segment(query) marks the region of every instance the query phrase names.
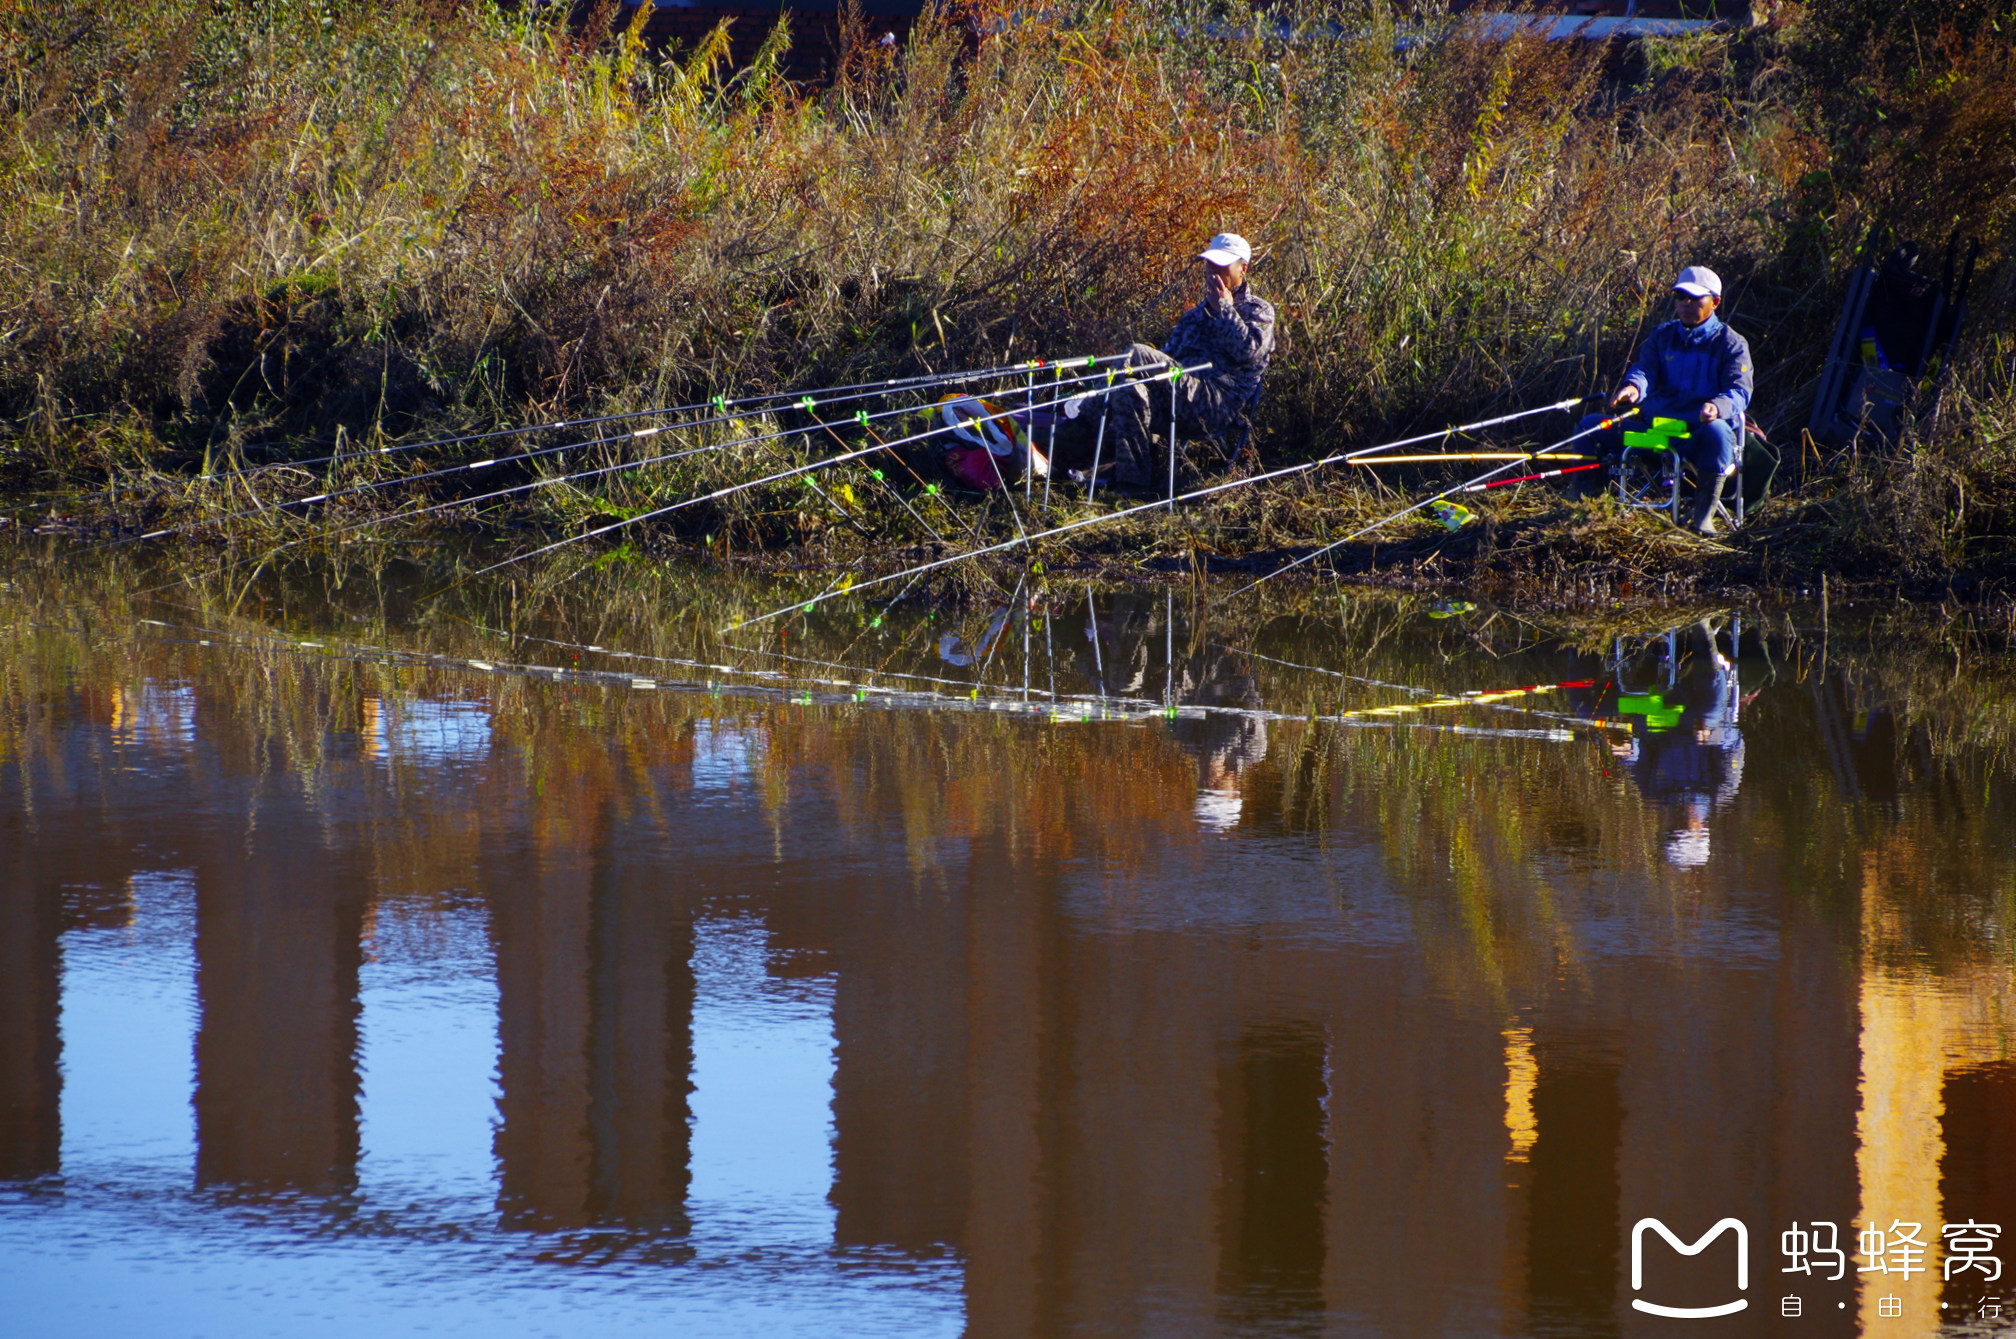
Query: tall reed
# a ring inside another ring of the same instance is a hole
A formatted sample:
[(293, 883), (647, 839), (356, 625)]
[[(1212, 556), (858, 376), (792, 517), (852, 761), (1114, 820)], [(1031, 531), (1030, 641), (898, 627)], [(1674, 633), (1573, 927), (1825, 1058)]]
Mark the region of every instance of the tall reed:
[[(1513, 401), (1606, 389), (1663, 307), (1670, 276), (1685, 263), (1711, 263), (1729, 282), (1729, 315), (1759, 351), (1759, 415), (1780, 439), (1800, 423), (1854, 245), (1877, 222), (1936, 238), (1960, 223), (1990, 243), (1977, 327), (2007, 326), (2016, 136), (2005, 113), (2016, 76), (2016, 26), (1992, 22), (2002, 4), (1911, 5), (1884, 23), (1860, 0), (1818, 0), (1760, 29), (1619, 47), (1407, 22), (1384, 0), (1330, 0), (1298, 9), (1293, 25), (1215, 0), (1095, 0), (1039, 18), (985, 5), (927, 13), (901, 47), (850, 47), (830, 86), (796, 87), (780, 75), (791, 34), (781, 22), (752, 63), (730, 68), (726, 31), (659, 59), (643, 50), (640, 22), (565, 27), (540, 8), (270, 0), (223, 9), (189, 0), (56, 7), (0, 0), (0, 115), (6, 119), (0, 202), (0, 476), (12, 484), (316, 453), (345, 444), (757, 388), (1157, 340), (1191, 296), (1197, 243), (1230, 228), (1259, 244), (1254, 284), (1281, 307), (1284, 342), (1264, 407), (1270, 451), (1283, 456)], [(1965, 367), (1935, 445), (1990, 489), (2009, 472), (2007, 350), (1989, 337)]]

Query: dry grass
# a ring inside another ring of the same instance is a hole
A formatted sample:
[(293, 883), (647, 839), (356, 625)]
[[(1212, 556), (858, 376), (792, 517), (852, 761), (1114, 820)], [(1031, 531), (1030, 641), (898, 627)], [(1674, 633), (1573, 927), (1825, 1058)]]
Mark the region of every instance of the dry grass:
[[(1936, 239), (1958, 221), (1989, 241), (1975, 329), (2006, 330), (2016, 178), (2016, 29), (1979, 4), (1869, 8), (1859, 0), (1817, 0), (1772, 29), (1622, 51), (1532, 40), (1401, 43), (1385, 3), (1337, 0), (1286, 35), (1239, 9), (1184, 0), (1092, 5), (1062, 19), (1013, 23), (985, 8), (927, 16), (902, 50), (854, 49), (833, 86), (807, 91), (780, 79), (781, 27), (752, 66), (729, 70), (724, 35), (660, 63), (628, 32), (546, 27), (522, 9), (269, 3), (223, 11), (187, 0), (57, 8), (0, 0), (0, 115), (7, 120), (0, 221), (0, 475), (13, 491), (152, 479), (478, 426), (1120, 344), (1163, 330), (1185, 301), (1196, 240), (1230, 226), (1262, 243), (1255, 283), (1280, 306), (1286, 346), (1269, 384), (1264, 441), (1275, 458), (1610, 385), (1681, 264), (1707, 259), (1729, 280), (1732, 318), (1760, 350), (1760, 414), (1787, 455), (1759, 530), (1821, 565), (1880, 560), (1907, 577), (2007, 569), (2015, 406), (2005, 334), (1979, 338), (1942, 411), (1901, 454), (1808, 459), (1796, 436), (1851, 248), (1874, 222)], [(663, 535), (741, 548), (821, 541), (839, 558), (966, 525), (920, 494), (921, 524), (864, 471), (839, 481), (859, 507), (781, 488), (688, 515)], [(1247, 553), (1333, 531), (1380, 501), (1327, 483), (1191, 518), (1161, 541)], [(762, 463), (757, 451), (573, 489), (538, 489), (513, 516), (550, 528), (636, 511)], [(194, 489), (185, 500), (212, 511), (249, 505), (243, 494)]]

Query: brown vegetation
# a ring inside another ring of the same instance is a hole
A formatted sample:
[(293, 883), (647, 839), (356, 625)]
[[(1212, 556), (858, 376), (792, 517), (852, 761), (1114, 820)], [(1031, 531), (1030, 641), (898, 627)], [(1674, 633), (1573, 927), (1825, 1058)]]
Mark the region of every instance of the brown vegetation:
[[(646, 59), (636, 34), (545, 27), (523, 10), (268, 3), (221, 11), (185, 0), (62, 9), (0, 0), (0, 113), (8, 121), (0, 225), (0, 472), (13, 492), (149, 479), (472, 427), (1121, 344), (1165, 329), (1191, 286), (1187, 258), (1200, 236), (1235, 226), (1263, 245), (1255, 283), (1281, 307), (1286, 342), (1265, 401), (1265, 451), (1277, 458), (1612, 384), (1681, 264), (1710, 261), (1729, 281), (1729, 314), (1760, 352), (1758, 412), (1780, 455), (1746, 564), (1820, 570), (1849, 564), (1901, 580), (2005, 577), (2016, 482), (2010, 335), (2016, 207), (2016, 30), (2006, 4), (1816, 0), (1757, 30), (1612, 48), (1532, 39), (1403, 41), (1395, 11), (1374, 0), (1303, 9), (1292, 36), (1239, 7), (1156, 0), (1024, 23), (983, 8), (927, 15), (901, 50), (857, 45), (830, 88), (797, 88), (778, 76), (785, 28), (743, 69), (725, 64), (725, 34), (663, 63)], [(1970, 344), (1937, 415), (1899, 449), (1831, 455), (1802, 449), (1798, 433), (1853, 249), (1877, 225), (1935, 243), (1957, 225), (1988, 242)], [(895, 504), (865, 504), (847, 528), (798, 490), (692, 514), (673, 534), (763, 546), (872, 531), (875, 544), (927, 537)], [(551, 526), (658, 501), (746, 461), (531, 493), (518, 514)], [(1272, 501), (1223, 523), (1283, 543)], [(1326, 482), (1326, 497), (1353, 515), (1378, 499)], [(235, 510), (246, 497), (197, 490), (188, 501)]]

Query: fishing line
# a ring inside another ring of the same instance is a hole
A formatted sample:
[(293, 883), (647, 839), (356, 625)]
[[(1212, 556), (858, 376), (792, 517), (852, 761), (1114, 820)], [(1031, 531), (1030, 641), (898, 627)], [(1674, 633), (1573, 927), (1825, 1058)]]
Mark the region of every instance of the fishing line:
[[(871, 469), (870, 473), (874, 481), (914, 519), (939, 543), (945, 543), (945, 537), (892, 486), (888, 484), (880, 469)], [(837, 443), (845, 445), (844, 440), (829, 427), (824, 430)], [(872, 440), (878, 440), (873, 432), (867, 432), (867, 436)], [(916, 477), (913, 469), (912, 478)]]
[[(394, 487), (582, 449), (615, 444), (727, 422), (737, 422), (744, 416), (722, 412), (704, 419), (638, 429), (616, 437), (598, 437), (472, 462), (464, 462), (417, 474), (374, 481), (299, 498), (285, 500), (107, 542), (81, 551), (87, 553), (137, 542), (176, 535), (290, 507), (332, 501)], [(801, 432), (808, 434), (852, 423), (866, 424), (873, 420), (919, 412), (915, 406), (874, 412), (858, 412), (852, 418), (775, 431), (634, 462), (641, 466), (679, 457), (771, 441)], [(805, 411), (887, 393), (883, 388), (819, 399), (807, 393), (792, 405)], [(1092, 366), (1098, 361), (1096, 356), (1076, 361), (1078, 366)], [(718, 400), (710, 403), (718, 407), (731, 402)], [(281, 467), (294, 467), (295, 462), (283, 462)]]
[[(852, 589), (860, 589), (1005, 550), (1149, 510), (1168, 507), (1171, 502), (1185, 502), (1343, 462), (1369, 453), (1488, 427), (1547, 412), (1571, 408), (1587, 397), (1576, 397), (1561, 402), (1351, 452), (1197, 489), (1172, 499), (1158, 499), (1099, 516), (1082, 519), (1036, 533), (950, 557), (856, 584)], [(720, 630), (724, 633), (800, 610), (807, 611), (830, 596), (822, 594), (812, 599), (779, 608)], [(1158, 378), (1147, 377), (1138, 385)]]
[[(315, 458), (270, 462), (247, 469), (223, 471), (195, 476), (182, 482), (193, 484), (226, 480), (243, 480), (272, 471), (368, 458), (570, 428), (577, 429), (643, 417), (668, 416), (712, 408), (723, 414), (731, 406), (753, 405), (772, 400), (801, 400), (810, 395), (825, 404), (941, 384), (1014, 376), (1045, 366), (1090, 366), (1126, 358), (1126, 354), (1076, 356), (1059, 360), (1032, 360), (984, 369), (928, 374), (820, 388), (757, 394), (732, 398), (714, 397), (702, 402), (510, 428), (353, 451)], [(86, 500), (117, 492), (117, 485), (82, 496)], [(718, 420), (704, 420), (683, 426), (691, 427)]]
[[(1280, 575), (1326, 554), (1343, 544), (1429, 506), (1434, 502), (1470, 488), (1514, 467), (1522, 461), (1531, 460), (1536, 453), (1528, 453), (1460, 484), (1445, 490), (1366, 526), (1269, 572), (1219, 600), (1210, 602), (1214, 605), (1236, 597)], [(1549, 449), (1563, 446), (1609, 428), (1639, 412), (1634, 407), (1552, 444)]]
[[(728, 442), (693, 448), (634, 461), (627, 461), (583, 471), (536, 480), (473, 497), (453, 499), (415, 509), (397, 512), (389, 516), (374, 516), (344, 525), (322, 528), (310, 534), (285, 541), (268, 550), (258, 561), (263, 561), (286, 548), (315, 540), (323, 540), (375, 526), (402, 520), (411, 520), (423, 516), (459, 507), (471, 506), (540, 488), (575, 482), (581, 480), (679, 459), (694, 455), (723, 450), (733, 447), (759, 444), (802, 431), (808, 434), (822, 428), (830, 430), (833, 426), (843, 426), (848, 423), (865, 423), (873, 419), (905, 414), (929, 413), (928, 408), (909, 407), (902, 409), (882, 411), (876, 414), (857, 413), (854, 418), (813, 425), (803, 428), (794, 428)], [(859, 457), (877, 450), (888, 449), (926, 439), (944, 432), (957, 431), (964, 424), (944, 426), (886, 443), (880, 442), (866, 449), (794, 469), (719, 491), (706, 497), (692, 499), (655, 512), (632, 518), (616, 525), (586, 533), (523, 556), (529, 557), (572, 542), (619, 528), (633, 520), (644, 520), (697, 502), (728, 495), (746, 488), (828, 465)], [(171, 582), (137, 592), (143, 594), (189, 583), (199, 574), (190, 573)], [(247, 558), (228, 562), (217, 570), (221, 572), (233, 571), (253, 559)], [(1013, 415), (1011, 410), (999, 414), (970, 420), (974, 423), (995, 421)], [(80, 552), (86, 554), (105, 548), (115, 547), (133, 541), (128, 539), (97, 546)], [(1096, 379), (1096, 373), (1060, 383), (1064, 385), (1073, 385), (1083, 381)], [(214, 522), (200, 522), (182, 529), (194, 529)], [(935, 486), (926, 484), (927, 492), (934, 492)], [(456, 467), (449, 474), (469, 467)], [(238, 513), (237, 517), (253, 513)], [(160, 533), (177, 533), (177, 530)], [(483, 574), (479, 571), (470, 577)], [(486, 567), (483, 571), (495, 570)]]
[[(524, 560), (539, 556), (570, 544), (597, 537), (643, 521), (649, 520), (698, 504), (719, 499), (752, 488), (839, 464), (881, 451), (888, 450), (976, 424), (992, 422), (1013, 417), (1014, 410), (1004, 410), (995, 414), (980, 416), (958, 424), (948, 424), (886, 443), (880, 443), (742, 483), (716, 490), (711, 493), (691, 498), (570, 537), (478, 570), (460, 579), (444, 590)], [(1170, 372), (1159, 371), (1140, 380), (1144, 382), (1168, 378)], [(824, 592), (813, 602), (847, 591), (843, 589)], [(1089, 376), (1060, 383), (1066, 385), (1093, 378)], [(866, 584), (878, 584), (891, 578), (877, 578)], [(1211, 365), (1206, 363), (1189, 370), (1208, 369)], [(1050, 405), (1063, 403), (1061, 398), (1046, 403)], [(988, 455), (990, 462), (996, 458), (990, 448)], [(1028, 542), (1026, 536), (1010, 543)], [(1008, 491), (1004, 485), (1002, 491), (1005, 495)]]

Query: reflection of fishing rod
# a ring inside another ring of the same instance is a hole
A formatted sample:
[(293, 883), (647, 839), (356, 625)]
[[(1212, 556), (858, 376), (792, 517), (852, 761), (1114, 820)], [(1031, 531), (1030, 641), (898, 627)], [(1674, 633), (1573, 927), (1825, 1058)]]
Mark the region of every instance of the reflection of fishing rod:
[[(725, 412), (728, 401), (718, 399), (712, 404), (723, 411), (699, 420), (641, 428), (616, 437), (598, 437), (472, 462), (460, 463), (417, 474), (374, 481), (295, 499), (288, 499), (174, 527), (168, 527), (94, 546), (85, 552), (184, 533), (288, 507), (315, 504), (462, 473), (473, 472), (580, 449), (621, 443), (724, 422), (739, 422), (741, 416)], [(770, 441), (800, 433), (808, 434), (856, 423), (863, 427), (875, 420), (919, 412), (912, 406), (873, 413), (857, 412), (853, 417), (741, 438), (630, 463), (640, 466), (682, 457)], [(834, 395), (821, 399), (807, 393), (786, 408), (812, 409), (888, 393), (884, 388)], [(1078, 360), (1075, 366), (1094, 366), (1098, 357)], [(947, 384), (953, 377), (939, 377), (939, 384)], [(956, 374), (961, 377), (989, 374)], [(1073, 383), (1094, 378), (1076, 378)], [(556, 479), (542, 482), (564, 482)]]
[[(1013, 418), (1016, 411), (1004, 410), (993, 414), (979, 415), (886, 442), (882, 442), (716, 490), (584, 532), (483, 568), (452, 584), (458, 585), (502, 568), (570, 545), (706, 502), (713, 501), (769, 483), (795, 477), (947, 433), (967, 430), (977, 425)], [(1208, 362), (1188, 368), (1175, 367), (1121, 380), (1120, 387), (1172, 379), (1176, 376), (1211, 368)], [(1060, 381), (1053, 389), (1095, 379), (1096, 374)], [(1074, 397), (1064, 396), (1031, 407), (1051, 407)], [(821, 594), (821, 599), (856, 587), (851, 580), (844, 587)], [(888, 578), (877, 578), (860, 585), (878, 584)], [(1028, 542), (1024, 538), (1010, 543)]]
[[(798, 678), (808, 682), (840, 682), (816, 679), (812, 676), (793, 676), (779, 670), (756, 670), (671, 657), (608, 649), (603, 645), (578, 643), (508, 632), (472, 622), (470, 626), (493, 636), (604, 655), (613, 659), (632, 660), (770, 678)], [(975, 691), (1001, 691), (983, 683), (847, 663), (724, 642), (724, 649), (813, 667), (843, 671), (860, 679), (891, 678)], [(1045, 695), (1051, 700), (1062, 702), (1121, 702), (1144, 708), (1160, 706), (1146, 699), (1101, 697), (1089, 694), (1056, 694), (1054, 689)], [(880, 691), (894, 691), (868, 683), (864, 685)]]
[[(1385, 681), (1326, 668), (1291, 662), (1250, 650), (1243, 651), (1219, 643), (1221, 649), (1284, 667), (1333, 677), (1353, 682), (1430, 698), (1441, 696), (1448, 700), (1419, 704), (1405, 704), (1384, 710), (1397, 710), (1415, 706), (1469, 705), (1485, 706), (1493, 710), (1534, 716), (1598, 728), (1614, 727), (1619, 723), (1602, 718), (1585, 717), (1526, 706), (1508, 705), (1485, 694), (1460, 694), (1452, 696), (1418, 686)], [(1562, 689), (1594, 686), (1593, 679), (1545, 686)], [(1541, 686), (1511, 690), (1512, 695), (1543, 691)], [(1346, 712), (1347, 717), (1362, 713)]]
[(1594, 680), (1579, 680), (1554, 684), (1532, 685), (1493, 691), (1477, 690), (1439, 697), (1427, 701), (1391, 704), (1378, 707), (1358, 709), (1341, 713), (1344, 717), (1373, 717), (1402, 714), (1438, 708), (1494, 704), (1518, 697), (1571, 689), (1594, 687)]
[[(271, 462), (248, 469), (220, 471), (195, 476), (183, 482), (191, 484), (235, 479), (239, 481), (277, 470), (375, 457), (565, 429), (578, 429), (647, 417), (669, 416), (713, 408), (721, 416), (733, 407), (787, 400), (801, 404), (807, 397), (826, 404), (961, 382), (1015, 376), (1048, 366), (1090, 366), (1126, 358), (1127, 354), (1078, 355), (1060, 360), (1032, 360), (982, 369), (917, 375), (804, 390), (770, 392), (737, 397), (716, 396), (701, 402), (531, 425), (373, 448), (315, 458)], [(715, 418), (676, 426), (695, 427), (722, 420)], [(115, 488), (84, 495), (86, 499), (116, 492)], [(624, 440), (620, 437), (591, 439), (591, 443)], [(626, 436), (649, 436), (651, 432), (632, 432)]]
[[(1495, 426), (1545, 412), (1570, 408), (1587, 397), (1576, 397), (1556, 403), (1362, 449), (1194, 490), (1168, 499), (1159, 499), (1099, 516), (1085, 518), (1059, 526), (854, 584), (856, 590), (941, 568), (957, 562), (985, 556), (1098, 524), (1239, 488), (1299, 474), (1375, 452)], [(722, 629), (724, 633), (796, 611), (806, 611), (843, 591), (829, 591)]]
[(1025, 702), (1007, 695), (980, 696), (978, 686), (961, 695), (887, 688), (859, 682), (644, 657), (735, 676), (807, 683), (834, 690), (819, 696), (782, 686), (665, 680), (624, 673), (454, 657), (350, 642), (321, 642), (275, 633), (245, 633), (138, 618), (137, 623), (188, 634), (208, 633), (198, 644), (209, 649), (314, 653), (316, 659), (343, 659), (396, 666), (433, 668), (496, 677), (522, 677), (552, 684), (593, 684), (631, 689), (742, 696), (782, 705), (968, 710), (1026, 716), (1056, 723), (1103, 721), (1134, 723), (1158, 719), (1201, 719), (1216, 715), (1301, 724), (1327, 723), (1356, 728), (1417, 731), (1477, 737), (1518, 738), (1565, 742), (1572, 738), (1567, 732), (1440, 725), (1425, 722), (1369, 721), (1333, 717), (1294, 715), (1244, 708), (1194, 705), (1117, 710), (1087, 701), (1069, 712), (1053, 702)]
[[(1445, 490), (1372, 523), (1266, 574), (1213, 604), (1236, 597), (1273, 578), (1324, 555), (1355, 539), (1430, 506), (1435, 502), (1460, 492), (1474, 491), (1473, 486), (1484, 482), (1524, 461), (1536, 458), (1541, 452), (1529, 452), (1461, 484)], [(1609, 428), (1640, 411), (1633, 407), (1614, 417), (1605, 419), (1553, 444), (1548, 450), (1567, 445)]]

